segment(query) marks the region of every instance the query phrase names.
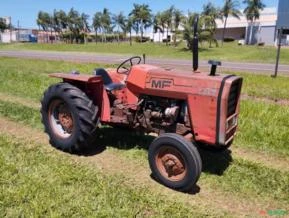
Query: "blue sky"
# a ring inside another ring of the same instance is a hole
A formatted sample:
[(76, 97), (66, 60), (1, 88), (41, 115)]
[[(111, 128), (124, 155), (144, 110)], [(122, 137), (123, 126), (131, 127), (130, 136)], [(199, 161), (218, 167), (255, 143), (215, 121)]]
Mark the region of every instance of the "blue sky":
[[(41, 10), (46, 11), (51, 13), (55, 9), (62, 9), (68, 11), (72, 6), (80, 12), (83, 12), (88, 14), (92, 17), (96, 11), (101, 11), (105, 7), (109, 9), (113, 13), (117, 13), (121, 11), (127, 14), (132, 8), (133, 3), (145, 3), (149, 5), (153, 12), (164, 10), (168, 8), (173, 5), (184, 12), (191, 11), (201, 11), (203, 4), (209, 2), (209, 0), (45, 0), (47, 1), (39, 0), (6, 0), (1, 3), (0, 12), (0, 17), (7, 16), (11, 16), (13, 25), (17, 26), (18, 19), (21, 27), (30, 28), (37, 27), (35, 22), (38, 11)], [(278, 0), (263, 0), (267, 7), (277, 7), (278, 3)], [(222, 6), (223, 0), (211, 0), (211, 2), (218, 6)], [(242, 3), (240, 8), (243, 8)]]

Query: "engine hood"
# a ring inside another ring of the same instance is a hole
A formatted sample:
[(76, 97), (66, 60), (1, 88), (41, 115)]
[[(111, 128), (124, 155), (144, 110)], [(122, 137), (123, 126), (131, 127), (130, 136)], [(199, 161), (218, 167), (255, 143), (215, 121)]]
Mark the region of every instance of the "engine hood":
[(218, 95), (218, 91), (222, 82), (229, 75), (220, 74), (216, 74), (216, 76), (209, 76), (209, 73), (199, 72), (185, 71), (166, 69), (159, 67), (143, 64), (145, 65), (137, 65), (133, 67), (127, 80), (127, 87), (132, 91), (137, 94), (148, 94), (157, 95), (165, 97), (173, 97), (182, 99), (186, 99), (188, 94), (193, 94), (210, 96), (215, 97)]

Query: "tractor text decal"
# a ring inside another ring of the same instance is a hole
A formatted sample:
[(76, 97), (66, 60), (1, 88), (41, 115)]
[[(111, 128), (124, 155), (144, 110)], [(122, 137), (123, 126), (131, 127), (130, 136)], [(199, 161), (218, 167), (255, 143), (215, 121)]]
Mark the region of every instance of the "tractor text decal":
[(154, 88), (163, 88), (161, 89), (168, 87), (170, 87), (172, 82), (173, 81), (167, 80), (152, 80), (151, 83), (151, 87)]

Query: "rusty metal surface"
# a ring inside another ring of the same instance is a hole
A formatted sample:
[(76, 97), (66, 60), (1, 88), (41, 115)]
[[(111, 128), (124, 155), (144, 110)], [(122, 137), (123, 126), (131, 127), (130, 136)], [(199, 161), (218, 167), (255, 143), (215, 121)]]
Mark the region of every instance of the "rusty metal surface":
[(55, 73), (48, 75), (51, 77), (65, 79), (72, 80), (76, 81), (87, 82), (93, 78), (96, 78), (100, 80), (102, 79), (98, 76), (94, 76), (82, 74), (76, 74), (60, 73)]
[(176, 181), (180, 181), (184, 179), (187, 173), (187, 168), (183, 157), (181, 153), (176, 149), (170, 146), (163, 145), (159, 150), (155, 158), (156, 164), (157, 167), (162, 176), (168, 180), (176, 182)]
[[(216, 144), (225, 141), (227, 113), (227, 107), (231, 84), (239, 78), (235, 76), (221, 75), (209, 76), (205, 73), (190, 73), (183, 71), (179, 71), (164, 69), (156, 66), (141, 64), (133, 67), (126, 81), (126, 87), (121, 90), (114, 90), (108, 93), (104, 88), (102, 82), (102, 78), (98, 76), (56, 73), (50, 76), (60, 78), (79, 87), (89, 95), (100, 108), (100, 117), (102, 122), (115, 124), (119, 123), (129, 125), (133, 127), (141, 127), (147, 131), (153, 131), (159, 133), (163, 131), (172, 131), (181, 135), (188, 134), (188, 127), (193, 134), (193, 138), (198, 141), (210, 144)], [(130, 115), (130, 122), (127, 116), (129, 110), (138, 111), (138, 102), (141, 101), (143, 95), (166, 99), (173, 99), (187, 102), (187, 114), (185, 115), (183, 125), (179, 125), (175, 122), (175, 115), (179, 114), (179, 105), (176, 108), (167, 106), (163, 112), (143, 109), (140, 114)], [(114, 82), (122, 82), (126, 77), (121, 76), (112, 69), (107, 70)], [(222, 95), (220, 96), (221, 83), (223, 84)], [(221, 106), (221, 114), (216, 113)], [(238, 114), (239, 103), (236, 112)], [(218, 123), (219, 119), (220, 125)]]
[(72, 116), (67, 106), (62, 106), (59, 110), (58, 118), (59, 118), (60, 123), (65, 131), (69, 133), (71, 133), (74, 125)]

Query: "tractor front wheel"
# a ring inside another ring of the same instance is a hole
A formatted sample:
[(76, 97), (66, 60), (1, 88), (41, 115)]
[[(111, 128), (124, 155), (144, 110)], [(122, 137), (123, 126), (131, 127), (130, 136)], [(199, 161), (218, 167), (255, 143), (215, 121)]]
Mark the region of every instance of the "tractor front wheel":
[(149, 162), (153, 177), (161, 183), (170, 188), (186, 192), (192, 190), (198, 180), (201, 173), (202, 168), (202, 164), (200, 156), (195, 146), (180, 135), (169, 133), (167, 133), (160, 136), (153, 141), (149, 148)]
[(49, 135), (51, 145), (62, 150), (71, 152), (76, 151), (88, 146), (95, 137), (98, 120), (98, 109), (83, 91), (72, 85), (67, 83), (60, 83), (55, 85), (50, 86), (44, 94), (44, 96), (41, 102), (42, 108), (41, 107), (42, 121), (45, 128), (45, 132)]

